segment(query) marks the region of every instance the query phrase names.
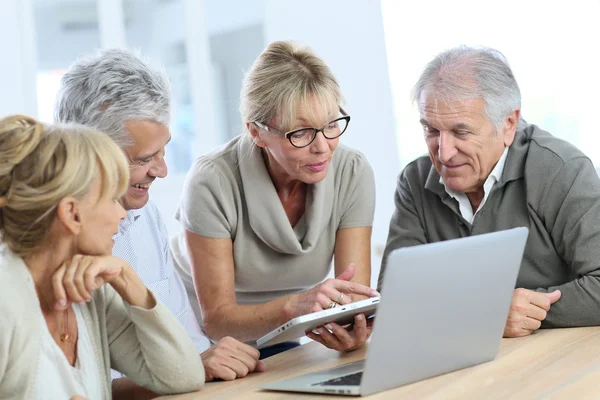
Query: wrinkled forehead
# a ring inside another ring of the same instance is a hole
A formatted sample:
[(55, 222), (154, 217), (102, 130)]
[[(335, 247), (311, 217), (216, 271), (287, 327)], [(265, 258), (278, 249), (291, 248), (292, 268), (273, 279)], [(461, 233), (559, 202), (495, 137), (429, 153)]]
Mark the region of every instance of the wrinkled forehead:
[(486, 118), (485, 111), (485, 103), (484, 99), (480, 97), (476, 98), (450, 98), (446, 96), (440, 96), (429, 94), (422, 94), (419, 100), (418, 106), (421, 120), (436, 120), (459, 119), (475, 119)]
[(339, 100), (332, 94), (323, 94), (321, 95), (313, 94), (297, 100), (281, 107), (277, 120), (277, 124), (282, 131), (287, 131), (302, 127), (322, 127), (333, 119), (337, 118), (339, 114)]

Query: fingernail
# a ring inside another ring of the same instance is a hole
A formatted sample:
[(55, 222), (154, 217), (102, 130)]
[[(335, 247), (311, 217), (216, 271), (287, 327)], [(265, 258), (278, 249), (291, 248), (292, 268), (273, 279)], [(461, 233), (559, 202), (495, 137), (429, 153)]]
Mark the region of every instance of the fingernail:
[(56, 307), (61, 309), (65, 307), (66, 307), (66, 300), (64, 299), (59, 299), (56, 303)]
[(373, 290), (372, 292), (373, 296), (381, 296), (379, 292), (377, 290)]
[(364, 317), (362, 314), (360, 314), (356, 316), (356, 320), (361, 321), (365, 318)]
[(333, 329), (332, 325), (328, 324), (326, 324), (325, 327), (327, 330), (332, 331)]
[(312, 333), (316, 335), (319, 334), (318, 330), (314, 329), (316, 330), (312, 330)]

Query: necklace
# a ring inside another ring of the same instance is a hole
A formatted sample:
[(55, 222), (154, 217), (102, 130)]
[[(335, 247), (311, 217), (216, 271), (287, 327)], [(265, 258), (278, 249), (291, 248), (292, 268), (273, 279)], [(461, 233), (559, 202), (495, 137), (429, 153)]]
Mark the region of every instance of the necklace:
[(63, 327), (63, 332), (60, 336), (60, 341), (64, 343), (65, 342), (69, 339), (70, 336), (68, 332), (68, 314), (69, 316), (68, 307), (65, 311), (65, 315)]

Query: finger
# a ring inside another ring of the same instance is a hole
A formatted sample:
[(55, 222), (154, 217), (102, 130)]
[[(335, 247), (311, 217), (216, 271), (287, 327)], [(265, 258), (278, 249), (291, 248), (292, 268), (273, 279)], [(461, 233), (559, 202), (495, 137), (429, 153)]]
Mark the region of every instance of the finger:
[(546, 320), (545, 319), (547, 315), (547, 311), (535, 305), (531, 304), (527, 308), (525, 312), (525, 315), (530, 318), (540, 321)]
[(207, 367), (210, 374), (216, 379), (221, 379), (227, 381), (231, 381), (236, 379), (237, 375), (236, 371), (226, 365), (218, 364), (217, 366), (213, 366)]
[(85, 273), (89, 267), (90, 263), (90, 257), (83, 257), (80, 261), (78, 266), (75, 272), (73, 277), (73, 281), (80, 295), (87, 301), (91, 300), (91, 296), (90, 291), (86, 288), (85, 279)]
[(326, 328), (331, 331), (333, 335), (339, 343), (340, 346), (335, 349), (339, 350), (347, 350), (356, 346), (355, 340), (354, 338), (354, 334), (349, 332), (345, 329), (334, 323), (326, 324)]
[(233, 357), (225, 357), (222, 363), (221, 364), (234, 371), (236, 375), (236, 377), (242, 377), (246, 376), (249, 372), (249, 370), (247, 366), (242, 362), (238, 359)]
[(531, 318), (526, 317), (522, 320), (521, 324), (521, 328), (525, 330), (534, 331), (540, 328), (541, 324), (541, 321)]
[(313, 340), (314, 341), (318, 342), (325, 346), (326, 346), (325, 342), (324, 341), (321, 337), (321, 336), (311, 331), (307, 332), (306, 331), (306, 336)]
[(253, 372), (256, 367), (256, 366), (258, 359), (252, 357), (248, 354), (242, 351), (237, 350), (233, 349), (232, 351), (231, 357), (236, 359), (242, 363), (244, 364), (247, 369), (248, 370), (244, 376), (249, 372)]
[(550, 293), (547, 293), (547, 296), (550, 301), (551, 304), (553, 304), (559, 300), (561, 298), (562, 294), (560, 290), (556, 290)]
[(64, 289), (63, 280), (64, 274), (66, 270), (66, 263), (63, 263), (55, 272), (52, 277), (52, 283), (53, 291), (55, 299), (55, 309), (60, 310), (64, 310), (67, 306), (67, 295)]
[(256, 367), (254, 371), (255, 372), (265, 372), (267, 369), (266, 365), (261, 361), (259, 360), (257, 363)]
[(355, 270), (355, 266), (354, 263), (350, 263), (346, 270), (335, 279), (349, 281), (354, 277)]
[(367, 324), (366, 318), (364, 314), (361, 313), (355, 316), (355, 322), (353, 331), (355, 340), (355, 346), (360, 345), (366, 341), (370, 333)]
[(545, 310), (545, 311), (549, 311), (550, 309), (551, 304), (552, 304), (546, 293), (539, 292), (529, 291), (527, 295), (528, 299), (530, 303), (539, 307)]
[(251, 346), (244, 343), (238, 341), (232, 338), (233, 341), (235, 341), (234, 348), (242, 352), (243, 352), (251, 357), (256, 360), (258, 360), (260, 356), (260, 351), (255, 348)]
[(338, 280), (334, 280), (334, 286), (338, 291), (342, 292), (346, 295), (353, 295), (351, 294), (363, 295), (369, 297), (379, 296), (379, 294), (376, 290), (361, 284), (354, 282), (349, 282)]
[(80, 294), (74, 282), (74, 276), (81, 258), (82, 257), (74, 256), (68, 264), (63, 278), (63, 284), (67, 294), (67, 297), (70, 301), (78, 303), (84, 303), (84, 298)]
[(326, 347), (329, 347), (333, 349), (337, 349), (341, 348), (341, 344), (335, 335), (334, 335), (325, 327), (318, 327), (316, 330), (320, 336), (323, 340)]
[(104, 271), (104, 266), (98, 257), (94, 257), (91, 261), (90, 266), (86, 270), (86, 286), (90, 291), (94, 291), (101, 287), (106, 281), (102, 275), (103, 269)]
[[(316, 298), (316, 303), (324, 310), (331, 308), (332, 308), (332, 304), (335, 305), (335, 302), (331, 299), (332, 298), (324, 293), (319, 293)], [(315, 308), (314, 306), (313, 309)]]

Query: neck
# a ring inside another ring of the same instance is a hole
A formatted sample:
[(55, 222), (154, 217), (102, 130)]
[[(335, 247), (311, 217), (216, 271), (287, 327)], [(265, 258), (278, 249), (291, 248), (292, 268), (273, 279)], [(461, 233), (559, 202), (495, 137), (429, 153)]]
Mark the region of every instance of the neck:
[(55, 297), (53, 293), (52, 278), (54, 274), (64, 262), (72, 258), (74, 254), (73, 247), (71, 243), (65, 240), (58, 240), (48, 244), (35, 253), (23, 259), (32, 276), (38, 297), (43, 311), (54, 311)]
[(299, 180), (291, 178), (278, 164), (275, 160), (274, 161), (266, 149), (263, 153), (264, 160), (269, 174), (277, 192), (280, 197), (287, 197), (292, 196), (305, 188), (306, 184)]
[(479, 206), (483, 200), (485, 194), (484, 192), (483, 185), (482, 187), (473, 192), (466, 193), (472, 207), (474, 213), (479, 207)]

